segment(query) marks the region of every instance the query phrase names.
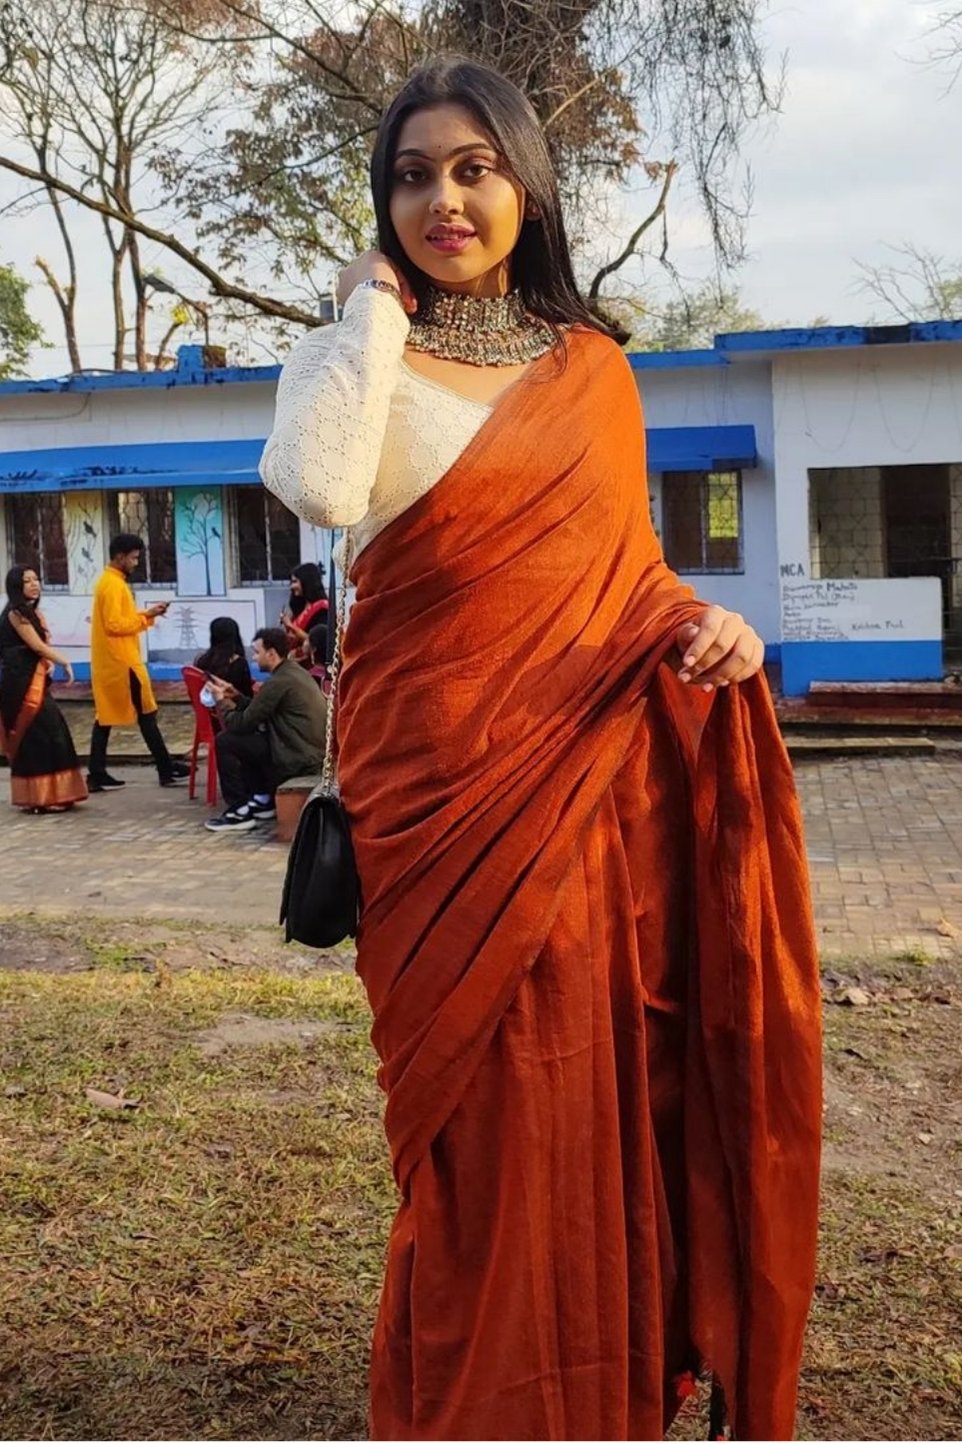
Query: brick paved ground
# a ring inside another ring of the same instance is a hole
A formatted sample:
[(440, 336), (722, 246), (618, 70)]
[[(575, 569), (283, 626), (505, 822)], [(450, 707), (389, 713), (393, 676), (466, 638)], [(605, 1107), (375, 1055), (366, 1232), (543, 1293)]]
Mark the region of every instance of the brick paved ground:
[(807, 761), (795, 766), (806, 822), (807, 844), (823, 955), (892, 957), (915, 951), (933, 958), (962, 956), (962, 756), (947, 754), (917, 758), (898, 757)]
[[(124, 792), (98, 795), (71, 815), (36, 818), (6, 808), (7, 776), (0, 772), (0, 905), (115, 915), (121, 913), (261, 924), (274, 922), (287, 853), (267, 829), (243, 836), (219, 837), (206, 833), (201, 824), (209, 812), (202, 801), (189, 802), (185, 789), (159, 789), (151, 768), (129, 767), (116, 770), (129, 781)], [(826, 957), (863, 956), (894, 957), (903, 952), (938, 957), (962, 955), (962, 756), (805, 759), (796, 768), (807, 825), (807, 837), (821, 947)]]
[(219, 836), (207, 832), (201, 824), (211, 813), (202, 800), (204, 787), (198, 786), (198, 799), (190, 802), (186, 787), (160, 789), (153, 768), (134, 766), (113, 769), (128, 785), (121, 791), (98, 794), (66, 815), (32, 816), (8, 809), (8, 774), (0, 772), (0, 905), (8, 909), (29, 907), (44, 911), (184, 918), (244, 924), (275, 923), (288, 850), (274, 841), (270, 825), (240, 836)]
[[(169, 749), (176, 755), (184, 756), (191, 747), (194, 733), (193, 713), (190, 706), (181, 703), (161, 702), (159, 708), (159, 723)], [(88, 755), (94, 708), (90, 702), (64, 701), (61, 697), (59, 701), (79, 754), (84, 758)], [(124, 760), (147, 757), (147, 750), (137, 726), (112, 729), (110, 754)]]

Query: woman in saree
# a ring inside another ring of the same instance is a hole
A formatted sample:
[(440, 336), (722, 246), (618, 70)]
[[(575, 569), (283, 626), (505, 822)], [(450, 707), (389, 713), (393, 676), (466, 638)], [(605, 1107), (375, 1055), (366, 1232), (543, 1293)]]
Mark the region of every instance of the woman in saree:
[(291, 640), (293, 650), (291, 655), (306, 667), (310, 667), (310, 655), (308, 637), (311, 627), (326, 622), (329, 604), (319, 564), (307, 562), (293, 569), (290, 581), (291, 589), (288, 603), (282, 613), (281, 622)]
[(0, 616), (0, 748), (8, 758), (11, 776), (11, 804), (35, 813), (64, 812), (88, 797), (71, 735), (61, 712), (49, 694), (54, 664), (64, 667), (68, 682), (73, 682), (72, 664), (50, 645), (50, 631), (39, 608), (41, 585), (37, 572), (28, 566), (14, 566), (6, 576), (6, 604)]
[(649, 519), (642, 414), (633, 375), (610, 330), (578, 296), (546, 141), (524, 96), (499, 75), (455, 56), (416, 71), (383, 117), (371, 164), (380, 245), (341, 273), (342, 320), (299, 341), (280, 376), (275, 424), (261, 463), (266, 486), (313, 524), (349, 526), (355, 599), (345, 639), (337, 718), (340, 790), (352, 831), (362, 895), (356, 966), (371, 1002), (388, 1141), (399, 1194), (371, 1359), (371, 1437), (382, 1439), (658, 1439), (699, 1377), (713, 1377), (712, 1429), (755, 1440), (792, 1437), (801, 1346), (814, 1275), (820, 1111), (819, 987), (799, 809), (763, 674), (763, 643), (741, 617), (696, 598), (665, 565)]

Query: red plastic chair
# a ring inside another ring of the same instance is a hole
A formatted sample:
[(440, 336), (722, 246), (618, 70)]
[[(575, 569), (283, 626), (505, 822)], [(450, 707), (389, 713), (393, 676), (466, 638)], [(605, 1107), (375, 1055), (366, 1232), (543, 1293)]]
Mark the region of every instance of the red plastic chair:
[(183, 666), (182, 677), (188, 692), (195, 719), (195, 732), (191, 751), (188, 796), (192, 801), (196, 794), (196, 780), (199, 750), (202, 745), (207, 745), (207, 758), (206, 801), (209, 806), (215, 806), (217, 798), (217, 775), (215, 745), (216, 736), (219, 729), (214, 712), (200, 701), (200, 694), (207, 680), (205, 672), (193, 666)]

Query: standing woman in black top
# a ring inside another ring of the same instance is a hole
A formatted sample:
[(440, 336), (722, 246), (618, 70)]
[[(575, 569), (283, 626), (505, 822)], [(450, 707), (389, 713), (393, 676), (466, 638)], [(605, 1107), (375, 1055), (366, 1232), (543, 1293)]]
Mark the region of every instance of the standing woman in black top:
[(65, 812), (88, 797), (74, 745), (66, 720), (49, 693), (54, 664), (63, 665), (70, 683), (74, 679), (70, 662), (50, 646), (50, 632), (39, 606), (42, 586), (35, 568), (15, 565), (6, 576), (7, 601), (0, 615), (0, 749), (6, 754), (10, 767), (11, 804), (32, 812)]

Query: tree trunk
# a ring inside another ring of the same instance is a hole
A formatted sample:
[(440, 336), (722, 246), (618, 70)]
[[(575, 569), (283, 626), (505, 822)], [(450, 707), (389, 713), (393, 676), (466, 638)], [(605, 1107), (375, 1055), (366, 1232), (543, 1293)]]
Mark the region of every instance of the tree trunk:
[(111, 254), (111, 291), (114, 326), (113, 368), (117, 372), (124, 369), (126, 335), (128, 330), (126, 319), (123, 292), (123, 268), (127, 246), (125, 233), (119, 244), (114, 239), (109, 220), (104, 218), (104, 229)]
[(75, 255), (71, 238), (65, 220), (61, 199), (49, 183), (46, 187), (49, 202), (52, 206), (66, 255), (68, 268), (68, 282), (66, 287), (61, 286), (47, 263), (38, 257), (37, 264), (54, 294), (61, 312), (72, 373), (79, 373), (82, 369), (76, 325), (76, 310), (77, 276)]

